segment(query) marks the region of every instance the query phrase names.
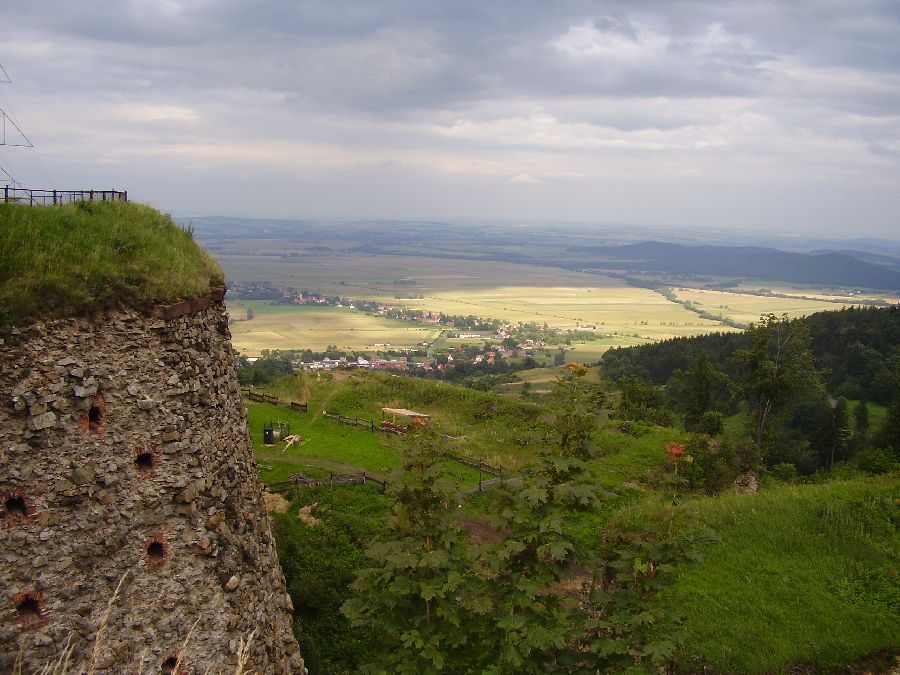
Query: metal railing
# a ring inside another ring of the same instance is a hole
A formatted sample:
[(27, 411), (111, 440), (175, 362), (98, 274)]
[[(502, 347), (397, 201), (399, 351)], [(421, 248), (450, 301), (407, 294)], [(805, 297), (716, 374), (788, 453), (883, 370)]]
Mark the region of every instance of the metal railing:
[(103, 190), (79, 190), (75, 191), (57, 190), (29, 189), (6, 185), (0, 191), (0, 203), (14, 203), (43, 206), (64, 205), (79, 202), (99, 202), (128, 201), (127, 191)]

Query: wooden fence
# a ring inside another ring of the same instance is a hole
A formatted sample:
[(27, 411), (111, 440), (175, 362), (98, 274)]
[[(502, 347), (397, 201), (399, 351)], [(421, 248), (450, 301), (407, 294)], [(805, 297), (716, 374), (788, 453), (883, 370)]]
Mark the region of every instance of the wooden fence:
[(337, 413), (332, 413), (327, 411), (323, 411), (322, 414), (325, 418), (338, 420), (340, 423), (351, 426), (361, 427), (374, 432), (379, 430), (379, 428), (374, 421), (358, 417), (350, 417)]
[(277, 491), (304, 486), (308, 487), (315, 486), (327, 486), (332, 487), (358, 484), (365, 485), (370, 482), (379, 485), (383, 493), (388, 485), (388, 481), (371, 476), (364, 472), (359, 474), (355, 473), (330, 474), (328, 478), (311, 478), (301, 473), (293, 474), (289, 480), (272, 483), (268, 486), (270, 490)]
[(255, 392), (251, 389), (243, 389), (242, 394), (252, 401), (257, 402), (261, 402), (288, 407), (301, 412), (308, 412), (308, 404), (294, 401), (286, 401), (271, 395), (257, 392)]
[(474, 459), (456, 455), (452, 453), (445, 453), (446, 457), (466, 466), (477, 469), (484, 472), (495, 476), (501, 479), (503, 478), (503, 471), (502, 466), (496, 466), (479, 459)]

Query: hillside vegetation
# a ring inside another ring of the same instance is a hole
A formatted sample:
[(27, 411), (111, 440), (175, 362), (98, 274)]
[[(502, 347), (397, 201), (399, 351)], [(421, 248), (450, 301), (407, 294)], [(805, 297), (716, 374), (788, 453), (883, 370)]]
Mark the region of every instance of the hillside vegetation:
[(72, 205), (50, 208), (8, 204), (0, 204), (0, 326), (46, 317), (89, 314), (116, 306), (145, 308), (155, 303), (169, 303), (208, 294), (212, 286), (224, 284), (224, 275), (217, 262), (194, 242), (189, 231), (181, 228), (168, 217), (147, 206), (122, 202), (99, 203), (80, 202)]
[(679, 565), (674, 583), (662, 592), (663, 603), (683, 613), (685, 640), (677, 655), (679, 670), (692, 671), (700, 664), (711, 666), (718, 672), (783, 672), (788, 665), (831, 671), (883, 649), (897, 649), (896, 636), (900, 634), (900, 586), (897, 575), (900, 562), (900, 510), (897, 503), (898, 485), (897, 476), (847, 480), (814, 485), (777, 485), (756, 495), (732, 494), (694, 499), (670, 510), (649, 499), (616, 515), (609, 527), (610, 537), (642, 536), (653, 522), (673, 520), (679, 532), (711, 528), (718, 534), (718, 542), (698, 547), (692, 560)]
[[(386, 496), (374, 485), (290, 489), (288, 512), (276, 516), (279, 552), (296, 609), (298, 634), (312, 673), (358, 672), (365, 663), (416, 662), (416, 672), (482, 672), (500, 662), (521, 664), (516, 672), (586, 672), (667, 667), (676, 672), (784, 672), (798, 667), (818, 671), (871, 661), (876, 669), (889, 661), (900, 625), (897, 576), (900, 567), (897, 472), (874, 478), (855, 471), (824, 473), (802, 486), (761, 470), (759, 494), (741, 494), (731, 487), (735, 476), (755, 460), (740, 440), (746, 430), (733, 419), (718, 437), (684, 432), (673, 407), (667, 425), (637, 421), (623, 434), (622, 412), (634, 409), (633, 392), (583, 377), (581, 403), (573, 408), (558, 385), (554, 393), (517, 399), (434, 382), (375, 373), (340, 372), (320, 376), (292, 375), (262, 389), (285, 398), (310, 402), (308, 414), (249, 403), (251, 427), (265, 481), (283, 480), (292, 471), (327, 476), (329, 471), (370, 470), (392, 480)], [(320, 414), (325, 409), (377, 420), (384, 405), (407, 407), (431, 414), (435, 431), (455, 437), (436, 442), (432, 450), (462, 450), (508, 466), (516, 481), (477, 492), (478, 474), (447, 461), (427, 462), (428, 440), (383, 435), (343, 425)], [(260, 426), (280, 416), (304, 437), (304, 444), (284, 450), (259, 443)], [(437, 604), (450, 587), (459, 599), (445, 623), (423, 623), (430, 596)], [(405, 626), (424, 643), (399, 644), (391, 626)], [(573, 441), (579, 438), (569, 459), (552, 454), (549, 474), (546, 451)], [(514, 630), (502, 617), (506, 600), (524, 613)], [(516, 596), (530, 584), (534, 605), (526, 612)], [(426, 551), (446, 545), (447, 557), (432, 558)], [(520, 544), (537, 557), (514, 560)], [(553, 503), (552, 493), (576, 499)], [(589, 613), (569, 614), (577, 605)]]

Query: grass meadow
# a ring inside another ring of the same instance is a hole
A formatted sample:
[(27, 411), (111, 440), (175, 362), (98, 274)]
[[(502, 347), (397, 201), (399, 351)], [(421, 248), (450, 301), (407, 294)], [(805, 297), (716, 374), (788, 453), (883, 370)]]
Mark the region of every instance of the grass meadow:
[(900, 634), (900, 586), (897, 582), (900, 547), (897, 526), (897, 477), (835, 481), (820, 485), (777, 486), (755, 495), (730, 494), (693, 500), (675, 509), (677, 527), (696, 528), (713, 527), (722, 541), (705, 549), (700, 560), (679, 566), (676, 584), (665, 592), (666, 600), (684, 611), (686, 642), (680, 654), (681, 667), (690, 668), (695, 655), (718, 672), (752, 673), (781, 672), (813, 664), (816, 672), (837, 670), (893, 643)]
[[(747, 495), (729, 491), (713, 498), (682, 492), (675, 507), (663, 477), (671, 469), (664, 450), (667, 442), (687, 440), (680, 430), (650, 426), (638, 437), (622, 433), (608, 423), (594, 436), (600, 453), (588, 463), (588, 470), (602, 490), (600, 507), (587, 514), (573, 514), (564, 527), (583, 545), (594, 546), (607, 535), (641, 538), (651, 531), (679, 534), (712, 528), (719, 541), (701, 544), (674, 567), (674, 584), (665, 589), (659, 601), (684, 617), (685, 642), (677, 655), (676, 672), (693, 672), (706, 666), (722, 673), (827, 672), (882, 651), (900, 632), (900, 605), (897, 477), (838, 479), (806, 486), (766, 482), (759, 493)], [(531, 402), (450, 386), (442, 383), (363, 372), (290, 376), (264, 389), (281, 397), (310, 402), (310, 412), (305, 414), (266, 404), (249, 403), (249, 422), (264, 481), (283, 480), (296, 470), (313, 476), (354, 469), (388, 477), (409, 440), (345, 426), (321, 416), (322, 409), (378, 420), (381, 406), (405, 407), (431, 414), (435, 430), (450, 436), (449, 449), (500, 464), (514, 472), (532, 462), (541, 448), (553, 418), (550, 398)], [(262, 424), (284, 418), (307, 439), (303, 444), (285, 451), (262, 446)], [(469, 495), (460, 513), (470, 527), (487, 526), (492, 493)], [(338, 488), (328, 492), (299, 492), (301, 502), (326, 499), (329, 504), (319, 510), (336, 518), (342, 511), (340, 494), (354, 500), (362, 488)], [(475, 487), (478, 473), (448, 462), (447, 467), (461, 488)], [(535, 386), (550, 386), (560, 369), (540, 368), (522, 373)], [(873, 408), (873, 418), (883, 411)]]

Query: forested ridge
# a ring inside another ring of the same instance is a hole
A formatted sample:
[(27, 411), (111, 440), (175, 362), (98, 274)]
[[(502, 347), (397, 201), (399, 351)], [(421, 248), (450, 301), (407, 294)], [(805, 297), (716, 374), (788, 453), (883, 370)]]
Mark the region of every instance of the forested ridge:
[[(618, 382), (621, 391), (620, 416), (638, 423), (671, 424), (680, 416), (687, 430), (717, 435), (728, 420), (735, 427), (733, 437), (745, 441), (744, 462), (787, 473), (811, 474), (849, 461), (869, 472), (894, 465), (900, 451), (900, 308), (885, 308), (850, 308), (835, 312), (822, 312), (799, 320), (767, 315), (745, 332), (674, 339), (655, 344), (609, 351), (602, 360), (604, 376)], [(877, 424), (870, 420), (872, 404), (876, 404), (880, 419)]]
[[(835, 311), (821, 312), (794, 321), (808, 327), (816, 366), (830, 393), (887, 405), (894, 403), (897, 393), (897, 377), (900, 372), (900, 308), (853, 307)], [(752, 341), (751, 332), (735, 333), (714, 333), (702, 336), (675, 338), (652, 344), (611, 349), (601, 359), (604, 376), (613, 379), (630, 375), (651, 384), (662, 385), (668, 382), (676, 370), (686, 370), (702, 351), (731, 379), (738, 379), (740, 367), (734, 356), (740, 350), (749, 348)]]

